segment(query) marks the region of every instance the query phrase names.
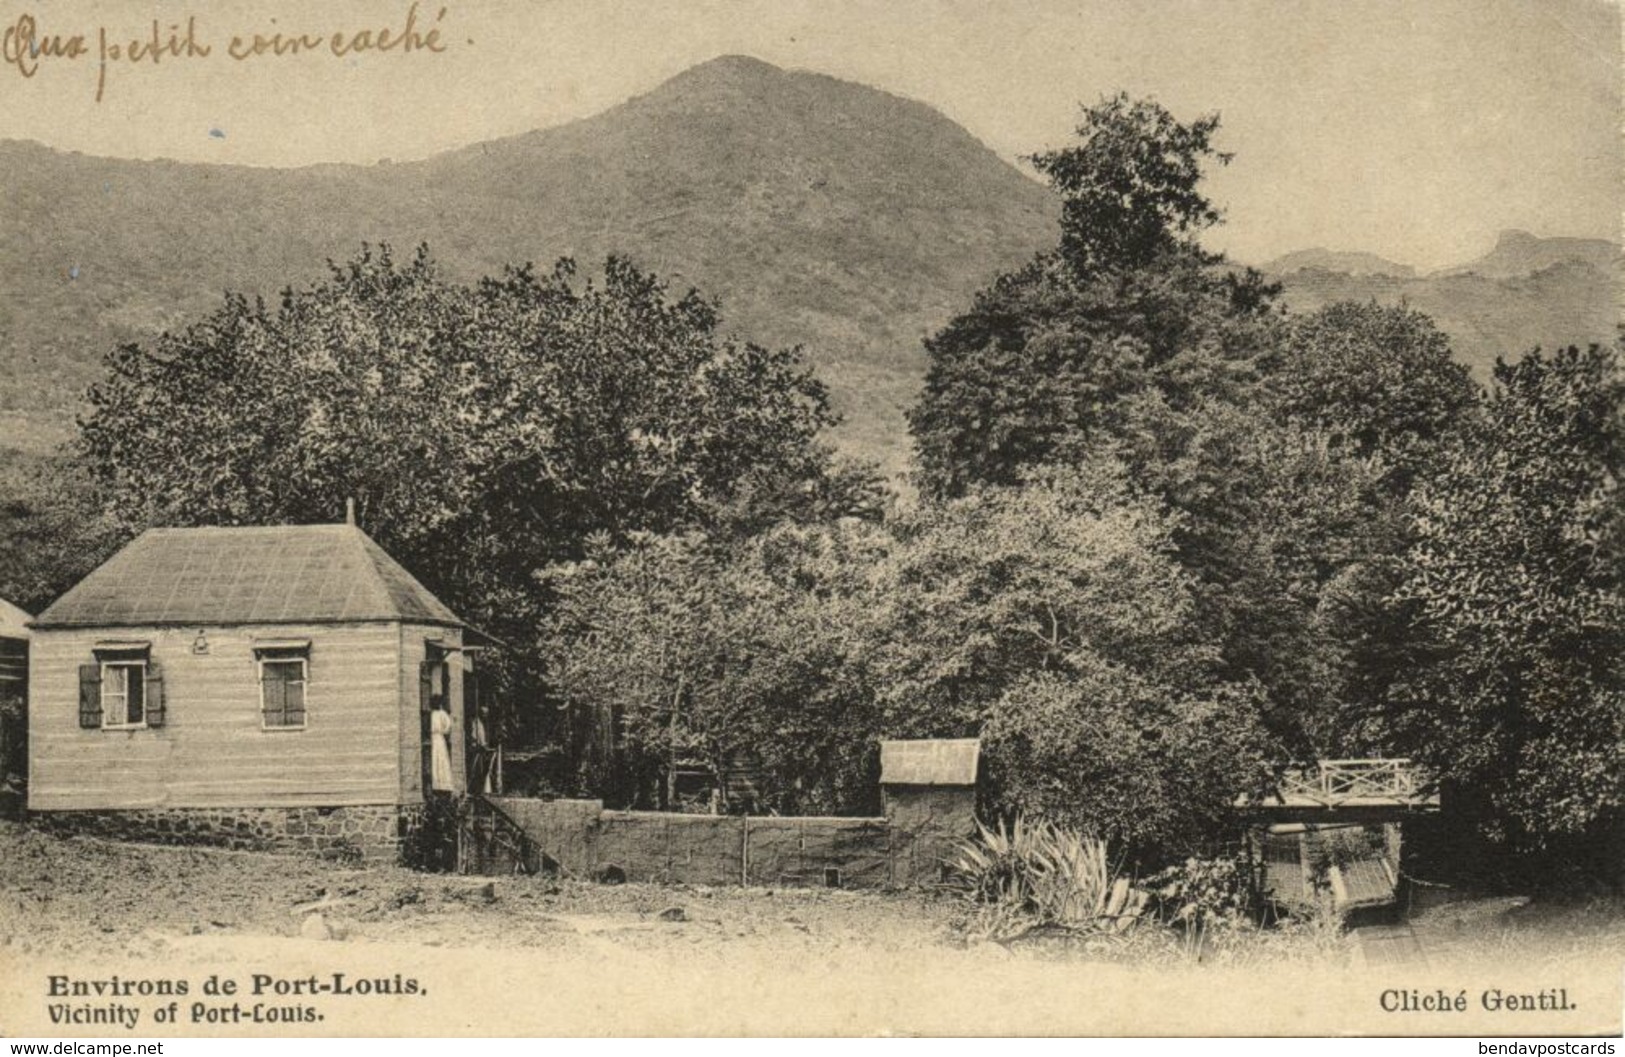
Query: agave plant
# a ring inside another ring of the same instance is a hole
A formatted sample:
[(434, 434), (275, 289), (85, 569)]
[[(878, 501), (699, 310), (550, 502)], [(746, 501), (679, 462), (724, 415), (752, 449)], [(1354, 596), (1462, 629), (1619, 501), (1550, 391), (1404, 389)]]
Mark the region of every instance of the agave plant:
[(1068, 830), (1047, 821), (1030, 823), (1018, 816), (1007, 830), (1001, 821), (995, 829), (979, 824), (977, 837), (961, 845), (954, 865), (971, 898), (979, 904), (979, 923), (983, 933), (1005, 939), (1041, 926), (1079, 931), (1123, 930), (1137, 917), (1145, 902), (1143, 893), (1133, 893), (1126, 878), (1114, 880), (1104, 841)]

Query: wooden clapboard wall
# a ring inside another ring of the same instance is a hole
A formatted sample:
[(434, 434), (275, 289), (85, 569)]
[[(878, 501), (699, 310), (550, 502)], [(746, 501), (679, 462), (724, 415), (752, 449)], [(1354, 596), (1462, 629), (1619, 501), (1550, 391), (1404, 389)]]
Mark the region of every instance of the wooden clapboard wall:
[[(417, 730), (416, 666), (410, 695), (403, 695), (403, 630), (397, 622), (346, 625), (285, 625), (204, 629), (209, 652), (193, 652), (198, 629), (37, 629), (31, 644), (29, 808), (38, 810), (186, 807), (323, 806), (399, 803), (404, 788), (399, 740), (404, 714)], [(80, 728), (78, 712), (78, 668), (93, 661), (95, 644), (110, 639), (147, 641), (164, 677), (165, 717), (162, 727), (128, 732)], [(255, 641), (310, 639), (305, 730), (262, 730)]]

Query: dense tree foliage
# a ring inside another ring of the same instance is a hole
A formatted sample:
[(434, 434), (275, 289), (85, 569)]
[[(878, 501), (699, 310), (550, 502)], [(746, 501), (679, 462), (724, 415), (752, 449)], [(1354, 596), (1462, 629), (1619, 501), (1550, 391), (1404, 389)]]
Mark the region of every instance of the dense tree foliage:
[(1189, 853), (1221, 838), (1232, 799), (1261, 781), (1272, 756), (1252, 687), (1218, 680), (1219, 656), (1196, 623), (1191, 582), (1172, 558), (1168, 525), (1154, 503), (1132, 497), (1121, 465), (1101, 464), (1085, 470), (1054, 471), (1018, 490), (983, 490), (898, 520), (887, 530), (850, 521), (828, 526), (789, 526), (725, 549), (698, 537), (655, 538), (620, 558), (559, 568), (559, 615), (546, 637), (553, 671), (568, 700), (611, 705), (648, 802), (658, 801), (657, 776), (674, 760), (703, 761), (722, 774), (745, 758), (763, 774), (768, 803), (782, 810), (873, 810), (875, 746), (880, 737), (984, 736), (996, 807), (1046, 813), (1115, 839), (1139, 858)]
[(1620, 753), (1625, 741), (1625, 589), (1625, 385), (1616, 351), (1594, 347), (1532, 354), (1515, 364), (1499, 363), (1481, 434), (1459, 447), (1445, 472), (1419, 491), (1416, 541), (1404, 560), (1404, 579), (1394, 597), (1419, 648), (1389, 690), (1389, 738), (1414, 753), (1450, 783), (1458, 803), (1477, 811), (1491, 832), (1524, 846), (1580, 833), (1615, 820), (1625, 801)]
[(983, 289), (970, 308), (926, 341), (929, 363), (924, 394), (908, 416), (916, 444), (921, 488), (928, 496), (956, 496), (974, 484), (1014, 484), (1024, 467), (1069, 459), (1082, 447), (1121, 442), (1157, 449), (1179, 445), (1183, 414), (1212, 399), (1244, 401), (1255, 372), (1253, 363), (1274, 324), (1273, 290), (1256, 272), (1230, 269), (1196, 242), (1196, 234), (1219, 219), (1219, 213), (1198, 190), (1204, 161), (1221, 157), (1208, 145), (1218, 120), (1210, 116), (1184, 126), (1154, 103), (1119, 96), (1084, 110), (1078, 145), (1034, 158), (1063, 199), (1059, 247)]
[(108, 556), (126, 537), (104, 510), (91, 476), (81, 461), (59, 455), (0, 459), (0, 532), (0, 597), (36, 614)]
[(210, 317), (151, 346), (119, 349), (82, 425), (82, 448), (115, 517), (130, 531), (147, 524), (229, 524), (333, 521), (354, 497), (361, 525), (468, 619), (514, 644), (532, 642), (545, 605), (544, 589), (530, 574), (549, 561), (579, 557), (588, 535), (681, 530), (744, 531), (761, 522), (873, 507), (873, 476), (837, 469), (816, 434), (833, 421), (824, 390), (792, 350), (772, 351), (721, 336), (716, 306), (693, 293), (674, 299), (658, 280), (611, 258), (600, 280), (580, 281), (567, 260), (545, 277), (520, 268), (470, 287), (444, 281), (424, 248), (403, 264), (385, 249), (365, 252), (310, 287), (285, 292), (277, 309), (233, 295)]
[(1262, 726), (1262, 695), (1251, 679), (1225, 681), (1219, 639), (1203, 624), (1197, 585), (1175, 558), (1171, 520), (1160, 503), (1135, 492), (1121, 463), (1093, 461), (1072, 469), (1035, 471), (1020, 489), (982, 489), (919, 515), (898, 552), (883, 677), (890, 731), (911, 735), (982, 735), (997, 803), (1003, 810), (1039, 813), (1110, 839), (1143, 865), (1206, 851), (1228, 834), (1234, 797), (1257, 788), (1280, 750)]
[(607, 728), (583, 757), (585, 787), (618, 802), (672, 806), (672, 770), (699, 765), (720, 778), (739, 770), (758, 776), (758, 803), (723, 805), (815, 814), (874, 807), (873, 759), (876, 693), (866, 655), (873, 645), (870, 572), (884, 557), (887, 545), (883, 530), (853, 519), (830, 525), (784, 525), (729, 546), (699, 534), (642, 537), (625, 553), (596, 548), (583, 562), (560, 564), (545, 574), (558, 600), (540, 640), (563, 705), (596, 716)]
[[(1226, 160), (1213, 148), (1216, 118), (1181, 124), (1157, 106), (1115, 97), (1085, 111), (1078, 145), (1034, 159), (1064, 200), (1059, 247), (983, 290), (971, 307), (927, 342), (931, 373), (912, 419), (924, 494), (934, 502), (990, 485), (1019, 490), (1032, 466), (1116, 456), (1127, 464), (1137, 494), (1158, 499), (1171, 513), (1169, 536), (1199, 625), (1214, 646), (1217, 686), (1259, 688), (1266, 726), (1293, 756), (1412, 752), (1451, 782), (1491, 828), (1517, 837), (1579, 831), (1618, 810), (1619, 680), (1618, 378), (1606, 353), (1567, 353), (1502, 368), (1487, 403), (1430, 319), (1404, 307), (1338, 303), (1296, 318), (1272, 310), (1270, 289), (1200, 248), (1195, 237), (1221, 217), (1198, 189), (1205, 165)], [(1046, 730), (1064, 729), (1063, 701), (1108, 701), (1081, 671), (1073, 678), (1046, 677), (1024, 692), (1010, 719)], [(1092, 745), (1076, 761), (1103, 755)]]
[(1440, 454), (1472, 417), (1479, 392), (1465, 366), (1453, 361), (1448, 340), (1429, 317), (1405, 307), (1343, 302), (1291, 319), (1272, 359), (1266, 398), (1278, 418), (1324, 434), (1338, 451), (1355, 457), (1379, 460), (1391, 494), (1403, 495), (1415, 480), (1439, 468)]

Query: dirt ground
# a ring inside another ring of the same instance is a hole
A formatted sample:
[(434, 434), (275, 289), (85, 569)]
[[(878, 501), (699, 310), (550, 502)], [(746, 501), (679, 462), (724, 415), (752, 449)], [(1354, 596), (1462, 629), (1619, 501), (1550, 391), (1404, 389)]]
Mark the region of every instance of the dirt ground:
[[(395, 867), (349, 867), (297, 857), (59, 838), (0, 821), (0, 1016), (43, 1017), (42, 981), (52, 972), (201, 975), (227, 966), (277, 975), (410, 972), (433, 982), (434, 1002), (318, 1003), (326, 1034), (627, 1034), (1116, 1033), (1204, 1033), (1219, 1025), (1246, 1033), (1410, 1029), (1374, 1020), (1377, 994), (1400, 976), (1359, 984), (1352, 943), (1334, 929), (1268, 930), (1225, 942), (1194, 962), (1168, 930), (1149, 926), (1128, 942), (994, 944), (966, 940), (967, 904), (945, 893), (597, 884), (541, 877), (476, 878), (422, 874)], [(1502, 979), (1509, 964), (1586, 997), (1587, 1030), (1616, 1024), (1625, 920), (1617, 905), (1558, 912), (1503, 898), (1429, 912), (1428, 934), (1493, 958), (1487, 979)], [(1345, 1008), (1281, 1000), (1283, 993), (1324, 994), (1329, 987), (1362, 996)], [(1583, 1025), (1534, 1021), (1522, 1027), (1572, 1034)], [(1442, 1022), (1426, 1030), (1464, 1030), (1466, 1023)], [(1433, 959), (1417, 980), (1441, 978)], [(36, 1019), (26, 1034), (46, 1033), (50, 1022)], [(1449, 976), (1469, 988), (1475, 976)]]
[(12, 823), (0, 823), (0, 945), (28, 952), (141, 951), (166, 937), (215, 934), (297, 937), (319, 929), (306, 920), (317, 914), (334, 939), (488, 948), (553, 948), (610, 943), (632, 949), (696, 944), (763, 945), (799, 958), (832, 948), (963, 946), (953, 925), (963, 912), (957, 900), (918, 893), (876, 893), (821, 889), (708, 888), (703, 886), (613, 885), (531, 876), (480, 878), (427, 874), (385, 865), (354, 868), (293, 856), (54, 838)]

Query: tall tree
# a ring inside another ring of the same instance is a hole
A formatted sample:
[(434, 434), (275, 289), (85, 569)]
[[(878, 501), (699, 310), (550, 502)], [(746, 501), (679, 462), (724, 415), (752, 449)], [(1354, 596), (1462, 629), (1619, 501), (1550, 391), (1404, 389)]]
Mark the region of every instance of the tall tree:
[(1340, 301), (1307, 315), (1291, 318), (1269, 362), (1268, 401), (1280, 419), (1325, 434), (1334, 448), (1356, 457), (1381, 459), (1388, 493), (1402, 497), (1416, 479), (1435, 469), (1454, 438), (1476, 414), (1478, 390), (1466, 367), (1453, 359), (1449, 341), (1429, 317), (1407, 307)]
[[(1086, 109), (1076, 131), (1080, 142), (1067, 148), (1037, 153), (1030, 160), (1063, 198), (1060, 254), (1079, 275), (1129, 271), (1153, 266), (1171, 255), (1189, 253), (1197, 248), (1195, 236), (1222, 220), (1222, 213), (1198, 189), (1208, 164), (1228, 165), (1233, 156), (1215, 149), (1212, 142), (1221, 122), (1215, 113), (1183, 124), (1156, 102), (1119, 93)], [(1201, 259), (1217, 262), (1217, 256), (1198, 254)]]
[(1516, 364), (1498, 363), (1481, 433), (1461, 446), (1447, 470), (1418, 492), (1418, 538), (1407, 557), (1404, 581), (1393, 600), (1408, 616), (1411, 635), (1421, 646), (1417, 665), (1389, 689), (1389, 738), (1423, 760), (1451, 785), (1457, 805), (1476, 812), (1488, 832), (1523, 847), (1574, 836), (1617, 820), (1625, 801), (1620, 752), (1625, 740), (1625, 507), (1620, 490), (1625, 471), (1625, 382), (1616, 351), (1594, 347), (1531, 354)]
[(1221, 257), (1203, 250), (1196, 237), (1220, 216), (1199, 189), (1204, 165), (1226, 159), (1211, 147), (1217, 117), (1182, 124), (1156, 103), (1116, 96), (1084, 110), (1077, 145), (1034, 157), (1064, 202), (1059, 246), (980, 292), (970, 308), (925, 342), (930, 361), (924, 392), (909, 416), (920, 465), (920, 483), (927, 496), (954, 496), (979, 483), (1013, 484), (1025, 467), (1060, 460), (1122, 439), (1160, 447), (1177, 441), (1177, 414), (1215, 397), (1242, 400), (1255, 373), (1251, 361), (1267, 343), (1274, 291), (1255, 271), (1224, 268)]

